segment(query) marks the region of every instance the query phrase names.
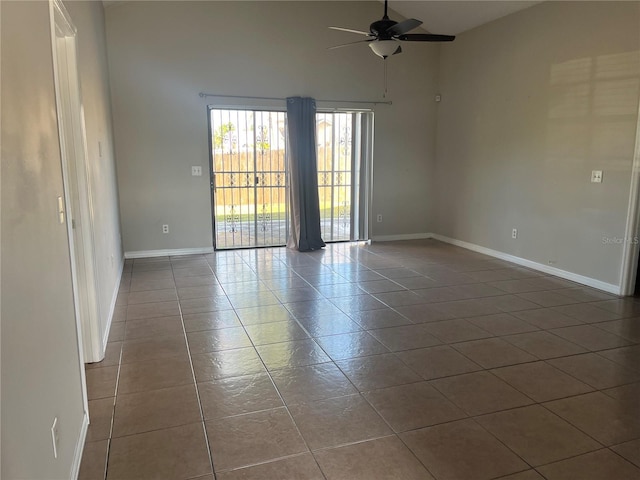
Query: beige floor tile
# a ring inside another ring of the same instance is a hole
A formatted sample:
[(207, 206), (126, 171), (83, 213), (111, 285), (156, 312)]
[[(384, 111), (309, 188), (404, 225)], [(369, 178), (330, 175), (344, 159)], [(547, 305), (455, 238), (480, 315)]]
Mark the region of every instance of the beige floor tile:
[(417, 325), (408, 325), (372, 330), (368, 332), (384, 345), (391, 351), (400, 351), (412, 349), (423, 348), (441, 344), (440, 340), (432, 335), (427, 324), (419, 324)]
[(391, 292), (379, 293), (374, 295), (378, 300), (391, 307), (399, 307), (412, 305), (423, 304), (427, 302), (426, 299), (410, 291), (402, 291), (398, 292)]
[(271, 375), (277, 388), (287, 405), (304, 403), (357, 393), (357, 391), (343, 373), (332, 363), (323, 364), (273, 371)]
[(426, 348), (395, 353), (399, 358), (414, 371), (427, 380), (461, 374), (481, 370), (482, 368), (449, 346), (437, 346)]
[(352, 395), (298, 405), (293, 405), (288, 408), (310, 449), (314, 450), (367, 440), (389, 435), (393, 433), (384, 421), (369, 404), (359, 395)]
[(176, 284), (174, 282), (173, 278), (161, 278), (157, 279), (139, 278), (132, 278), (129, 288), (129, 292), (132, 293), (144, 291), (169, 289), (174, 288)]
[(230, 310), (233, 308), (228, 299), (224, 296), (216, 296), (214, 297), (188, 299), (184, 299), (180, 300), (180, 309), (184, 315)]
[(111, 426), (113, 417), (115, 398), (113, 397), (106, 398), (93, 400), (88, 401), (90, 423), (87, 432), (86, 442), (92, 442), (109, 439), (111, 435)]
[(446, 344), (467, 341), (484, 338), (493, 337), (491, 333), (487, 332), (463, 319), (453, 319), (425, 324), (425, 326), (430, 333)]
[(217, 480), (263, 480), (267, 479), (272, 480), (324, 480), (324, 477), (315, 460), (311, 454), (308, 453), (280, 460), (217, 474)]
[(403, 286), (391, 280), (385, 279), (380, 279), (382, 280), (364, 281), (359, 283), (359, 288), (370, 294), (374, 293), (378, 293), (398, 291), (407, 290)]
[(114, 438), (193, 423), (201, 421), (200, 409), (194, 384), (129, 394), (119, 394), (116, 401), (113, 428), (113, 434)]
[[(304, 318), (298, 319), (298, 323), (313, 337), (336, 335), (361, 331), (363, 328), (346, 314), (339, 314), (337, 315), (322, 315), (314, 317)], [(375, 309), (374, 311), (363, 313), (370, 313), (380, 311)]]
[(478, 415), (526, 405), (533, 403), (530, 399), (500, 379), (488, 372), (476, 372), (467, 374), (433, 380), (431, 383), (450, 400), (470, 415)]
[(632, 346), (622, 347), (598, 352), (599, 355), (608, 359), (627, 369), (636, 371), (640, 373), (640, 345), (634, 345)]
[[(216, 278), (212, 275), (205, 275), (201, 276), (175, 277), (175, 286), (179, 289), (185, 288), (205, 286), (212, 285), (218, 286), (219, 284)], [(201, 296), (199, 294), (198, 297), (191, 297), (193, 298), (197, 298)]]
[(129, 321), (126, 322), (125, 335), (125, 340), (157, 336), (180, 335), (183, 333), (183, 326), (180, 316), (170, 316), (168, 317), (163, 317)]
[(371, 311), (388, 308), (386, 305), (370, 294), (366, 294), (362, 295), (357, 295), (346, 297), (331, 298), (330, 301), (343, 312), (350, 315), (354, 313), (366, 311)]
[(132, 320), (138, 320), (148, 318), (153, 318), (167, 316), (176, 316), (181, 314), (177, 301), (167, 301), (169, 302), (163, 302), (143, 303), (132, 305), (130, 303), (127, 307), (127, 321)]
[(254, 345), (262, 345), (285, 342), (304, 339), (309, 337), (303, 328), (294, 320), (265, 323), (264, 324), (248, 325), (245, 328)]
[(487, 369), (535, 361), (538, 360), (534, 356), (524, 351), (517, 348), (505, 341), (498, 338), (491, 338), (454, 344), (453, 347), (476, 363)]
[(163, 358), (153, 360), (122, 365), (118, 385), (118, 394), (131, 393), (158, 389), (181, 385), (193, 384), (194, 382), (190, 361), (187, 355)]
[(511, 385), (537, 402), (541, 402), (558, 399), (589, 392), (593, 390), (593, 388), (567, 374), (544, 362), (535, 362), (521, 365), (516, 365), (492, 370), (493, 373)]
[(627, 460), (635, 465), (640, 468), (640, 438), (632, 441), (611, 447), (611, 449), (623, 457)]
[(368, 392), (364, 394), (366, 399), (389, 424), (397, 433), (459, 419), (466, 417), (466, 414), (425, 381)]
[(575, 300), (557, 293), (550, 291), (538, 291), (536, 292), (520, 293), (518, 296), (533, 303), (543, 307), (552, 307), (572, 304), (577, 302)]
[(561, 460), (598, 449), (600, 445), (562, 419), (541, 406), (535, 405), (491, 414), (476, 419), (480, 424), (533, 467)]
[(266, 367), (270, 371), (285, 368), (290, 368), (323, 363), (330, 362), (331, 360), (314, 340), (310, 339), (305, 339), (288, 342), (277, 343), (257, 346), (256, 349)]
[(314, 454), (327, 480), (420, 480), (435, 480), (403, 443), (396, 436), (391, 436), (380, 439), (373, 440), (346, 446), (318, 451)]
[(119, 342), (124, 340), (125, 324), (124, 320), (121, 322), (112, 322), (109, 332), (108, 342)]
[(178, 297), (181, 301), (184, 300), (199, 298), (205, 298), (209, 297), (220, 296), (225, 294), (224, 290), (219, 284), (215, 283), (210, 284), (197, 286), (183, 287), (177, 287), (177, 293)]
[(554, 359), (547, 361), (552, 365), (558, 368), (597, 389), (604, 389), (629, 383), (631, 383), (640, 379), (640, 374), (626, 369), (620, 365), (598, 355), (593, 353), (578, 355), (567, 357)]
[(501, 296), (492, 297), (484, 299), (486, 303), (495, 307), (500, 311), (513, 313), (514, 312), (534, 309), (540, 306), (517, 295), (503, 295)]
[(242, 324), (246, 326), (264, 323), (287, 321), (295, 320), (291, 313), (282, 305), (271, 305), (267, 306), (237, 309), (236, 312)]
[(197, 314), (183, 315), (183, 319), (185, 331), (189, 332), (209, 330), (237, 327), (243, 326), (234, 310), (224, 310), (226, 311), (210, 312)]
[(338, 366), (355, 386), (360, 392), (421, 381), (421, 377), (414, 372), (392, 354), (382, 354), (343, 360), (336, 362)]
[(583, 480), (637, 480), (640, 476), (640, 469), (620, 457), (609, 450), (605, 449), (590, 453), (537, 468), (548, 480), (578, 479)]
[(79, 471), (78, 480), (103, 480), (106, 474), (107, 458), (109, 445), (109, 441), (105, 439), (106, 440), (94, 441), (89, 441), (85, 444)]
[(502, 477), (498, 480), (546, 480), (539, 473), (532, 469), (526, 471)]
[(592, 324), (596, 327), (636, 343), (640, 343), (640, 318), (624, 318), (626, 319), (615, 320)]
[(176, 335), (169, 335), (150, 337), (132, 339), (123, 341), (122, 358), (121, 363), (124, 364), (156, 359), (183, 355), (187, 355), (187, 346), (183, 333)]
[(628, 345), (632, 343), (628, 340), (598, 328), (588, 325), (580, 325), (551, 330), (550, 333), (552, 333), (592, 351), (610, 349)]
[(485, 430), (472, 420), (468, 419), (413, 431), (402, 434), (401, 438), (436, 478), (451, 480), (487, 480), (526, 469), (528, 465)]
[(322, 299), (310, 301), (289, 303), (283, 305), (290, 313), (290, 314), (296, 318), (304, 318), (313, 317), (330, 314), (338, 314), (345, 313), (341, 310), (331, 301), (327, 299)]
[(491, 315), (468, 318), (466, 320), (485, 331), (497, 336), (510, 335), (538, 330), (538, 328), (510, 314), (504, 313)]
[(88, 399), (91, 400), (115, 396), (116, 386), (118, 375), (118, 366), (110, 366), (108, 367), (94, 368), (86, 370), (86, 379)]
[(173, 301), (177, 300), (176, 288), (169, 288), (171, 289), (155, 290), (136, 292), (131, 292), (128, 296), (128, 305), (140, 304), (143, 303), (151, 303)]
[(355, 332), (352, 333), (322, 337), (318, 337), (316, 340), (327, 354), (335, 361), (344, 359), (378, 354), (387, 353), (388, 349), (367, 332)]
[(517, 347), (541, 359), (547, 359), (582, 353), (586, 352), (586, 349), (550, 333), (545, 331), (534, 332), (502, 337)]
[(265, 374), (252, 375), (228, 378), (197, 384), (204, 417), (206, 420), (236, 415), (281, 407), (283, 403), (269, 376)]
[(621, 317), (621, 315), (602, 309), (590, 304), (578, 303), (578, 304), (556, 307), (555, 310), (579, 320), (585, 323), (591, 323), (617, 319)]
[[(86, 366), (91, 418), (86, 454), (97, 451), (91, 465), (85, 460), (82, 472), (98, 479), (103, 476), (112, 415), (115, 427), (109, 478), (153, 478), (214, 479), (199, 411), (208, 422), (207, 431), (222, 438), (216, 448), (241, 468), (216, 463), (219, 479), (410, 479), (462, 479), (541, 480), (543, 476), (513, 455), (550, 472), (547, 478), (626, 479), (625, 459), (638, 463), (640, 355), (640, 301), (623, 299), (432, 239), (355, 245), (333, 244), (319, 252), (302, 253), (280, 248), (131, 260), (126, 262), (104, 361)], [(414, 453), (434, 468), (430, 474), (393, 431), (415, 440)], [(301, 447), (300, 453), (285, 453), (288, 441)], [(292, 432), (279, 445), (272, 432)], [(197, 397), (189, 352), (199, 381)], [(602, 448), (600, 441), (612, 449), (585, 455)], [(117, 404), (112, 405), (117, 382)]]
[(256, 374), (265, 372), (265, 368), (262, 361), (254, 348), (240, 348), (242, 349), (228, 350), (203, 354), (193, 355), (192, 359), (195, 376), (197, 382), (204, 382), (224, 378)]
[(207, 449), (205, 435), (202, 423), (196, 423), (187, 425), (112, 439), (109, 456), (107, 480), (126, 479), (137, 480), (145, 478), (190, 478), (205, 475), (211, 472), (211, 466)]
[(440, 310), (436, 307), (430, 304), (420, 304), (418, 305), (413, 305), (396, 307), (395, 310), (407, 318), (414, 323), (428, 323), (445, 320), (453, 319), (455, 316)]
[(608, 300), (593, 302), (592, 306), (606, 310), (606, 311), (615, 313), (620, 317), (636, 317), (640, 316), (640, 303), (634, 298), (627, 297), (625, 298), (619, 298)]
[(216, 419), (206, 421), (207, 432), (215, 471), (218, 472), (247, 466), (305, 452), (307, 448), (295, 425), (286, 409), (282, 407), (276, 409), (236, 416)]
[(595, 392), (546, 403), (545, 407), (549, 409), (595, 439), (603, 445), (608, 446), (640, 438), (640, 402), (632, 409), (627, 408), (619, 401), (600, 392)]
[[(363, 329), (368, 330), (380, 328), (392, 327), (411, 324), (412, 322), (397, 312), (389, 308), (386, 308), (369, 311), (357, 312), (350, 314), (351, 318)], [(338, 333), (347, 333), (345, 332), (335, 332)]]
[(582, 325), (581, 321), (575, 318), (571, 317), (551, 308), (537, 308), (530, 310), (513, 312), (512, 315), (523, 320), (532, 325), (542, 329), (558, 328), (575, 325)]
[(252, 342), (243, 327), (233, 327), (229, 328), (194, 332), (187, 333), (187, 338), (189, 349), (191, 355), (215, 352), (217, 351), (234, 349), (252, 346)]

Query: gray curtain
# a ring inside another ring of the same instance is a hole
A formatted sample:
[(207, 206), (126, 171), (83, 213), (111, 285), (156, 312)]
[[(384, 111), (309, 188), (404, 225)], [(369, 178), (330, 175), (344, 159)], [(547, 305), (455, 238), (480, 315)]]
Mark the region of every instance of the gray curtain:
[(318, 250), (326, 245), (321, 237), (319, 200), (318, 193), (316, 129), (316, 109), (315, 100), (311, 98), (295, 97), (288, 97), (287, 102), (287, 115), (290, 173), (291, 230), (287, 247), (303, 251)]

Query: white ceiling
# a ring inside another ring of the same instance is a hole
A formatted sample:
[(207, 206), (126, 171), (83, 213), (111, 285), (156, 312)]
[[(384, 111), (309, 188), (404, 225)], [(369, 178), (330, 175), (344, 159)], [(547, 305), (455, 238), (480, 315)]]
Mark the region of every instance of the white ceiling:
[(407, 18), (414, 18), (423, 21), (422, 28), (431, 33), (456, 35), (509, 14), (532, 6), (542, 2), (538, 1), (513, 0), (507, 1), (465, 0), (426, 1), (418, 0), (401, 0), (397, 1), (390, 0), (389, 7)]
[[(522, 9), (542, 2), (540, 1), (518, 0), (444, 0), (436, 1), (414, 0), (390, 0), (389, 8), (408, 18), (415, 18), (424, 22), (422, 28), (431, 33), (456, 35), (460, 33)], [(379, 18), (366, 19), (363, 25), (350, 27), (364, 29), (374, 21), (382, 18), (384, 9), (381, 4)], [(102, 0), (105, 7), (120, 3), (124, 3), (128, 0)], [(379, 0), (382, 4), (385, 0)]]

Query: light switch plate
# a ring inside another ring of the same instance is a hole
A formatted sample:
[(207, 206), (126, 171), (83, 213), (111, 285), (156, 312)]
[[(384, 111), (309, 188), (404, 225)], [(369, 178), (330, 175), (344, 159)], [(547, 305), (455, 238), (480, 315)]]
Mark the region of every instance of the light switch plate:
[(192, 166), (192, 176), (202, 176), (202, 167), (200, 166)]

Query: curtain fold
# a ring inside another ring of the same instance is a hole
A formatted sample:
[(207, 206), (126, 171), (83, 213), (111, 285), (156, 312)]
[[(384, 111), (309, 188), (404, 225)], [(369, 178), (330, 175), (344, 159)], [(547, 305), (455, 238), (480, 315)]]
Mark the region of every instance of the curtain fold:
[(287, 130), (288, 128), (290, 187), (291, 227), (287, 247), (301, 251), (318, 250), (326, 245), (321, 237), (319, 198), (318, 194), (316, 128), (316, 105), (314, 99), (305, 97), (288, 97), (287, 102)]

